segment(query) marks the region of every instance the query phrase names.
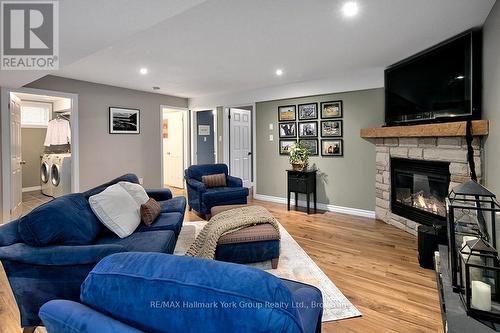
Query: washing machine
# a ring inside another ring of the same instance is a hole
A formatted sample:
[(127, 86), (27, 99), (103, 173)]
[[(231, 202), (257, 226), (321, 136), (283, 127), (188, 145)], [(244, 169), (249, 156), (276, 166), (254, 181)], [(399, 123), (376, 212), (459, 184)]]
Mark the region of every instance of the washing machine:
[(52, 154), (43, 154), (41, 160), (40, 174), (41, 192), (45, 195), (49, 196), (53, 196), (53, 187), (50, 180), (50, 173), (52, 166)]
[(52, 197), (59, 197), (63, 195), (71, 193), (71, 154), (51, 154), (52, 158), (52, 163), (50, 171), (50, 184), (52, 188)]

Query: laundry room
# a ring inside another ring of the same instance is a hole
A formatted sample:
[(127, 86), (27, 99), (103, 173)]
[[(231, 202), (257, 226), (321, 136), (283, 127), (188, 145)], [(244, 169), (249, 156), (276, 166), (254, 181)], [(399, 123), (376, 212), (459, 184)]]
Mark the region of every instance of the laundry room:
[(42, 204), (54, 198), (71, 192), (71, 110), (72, 102), (70, 98), (24, 93), (14, 93), (11, 99), (18, 103), (20, 118), (20, 133), (17, 134), (15, 120), (11, 124), (11, 143), (12, 155), (15, 156), (18, 147), (16, 143), (20, 141), (20, 156), (19, 167), (20, 177), (16, 174), (16, 170), (12, 170), (13, 174), (13, 183), (20, 180), (22, 189), (21, 204), (21, 214), (23, 215)]

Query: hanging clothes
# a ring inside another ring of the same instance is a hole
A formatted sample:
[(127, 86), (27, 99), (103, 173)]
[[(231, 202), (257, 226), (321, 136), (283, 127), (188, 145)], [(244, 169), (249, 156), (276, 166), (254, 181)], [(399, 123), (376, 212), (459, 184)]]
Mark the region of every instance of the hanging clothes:
[(58, 119), (51, 120), (48, 124), (44, 146), (57, 145), (63, 145), (71, 143), (71, 130), (69, 121), (64, 119), (56, 118)]

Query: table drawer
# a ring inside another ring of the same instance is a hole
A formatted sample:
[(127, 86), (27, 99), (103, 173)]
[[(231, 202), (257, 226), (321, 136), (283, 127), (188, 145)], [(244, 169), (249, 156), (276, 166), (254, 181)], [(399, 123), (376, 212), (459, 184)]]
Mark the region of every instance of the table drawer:
[(304, 193), (307, 192), (307, 180), (303, 178), (294, 178), (290, 177), (288, 180), (288, 190), (292, 192), (300, 192)]

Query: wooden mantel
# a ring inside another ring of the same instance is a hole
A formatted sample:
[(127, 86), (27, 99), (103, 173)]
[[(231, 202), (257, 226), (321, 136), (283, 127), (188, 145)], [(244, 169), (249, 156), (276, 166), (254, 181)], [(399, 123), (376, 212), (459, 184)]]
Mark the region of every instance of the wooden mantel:
[[(360, 130), (360, 136), (363, 138), (380, 138), (403, 137), (464, 137), (466, 134), (466, 121), (454, 122), (404, 126), (386, 127), (372, 128), (365, 128)], [(472, 132), (473, 136), (484, 136), (489, 134), (489, 120), (477, 120), (472, 122)]]

